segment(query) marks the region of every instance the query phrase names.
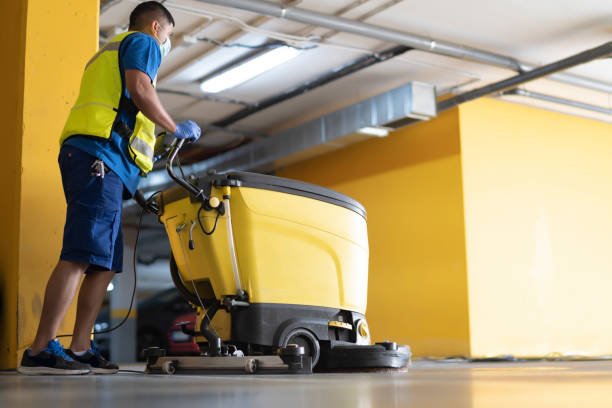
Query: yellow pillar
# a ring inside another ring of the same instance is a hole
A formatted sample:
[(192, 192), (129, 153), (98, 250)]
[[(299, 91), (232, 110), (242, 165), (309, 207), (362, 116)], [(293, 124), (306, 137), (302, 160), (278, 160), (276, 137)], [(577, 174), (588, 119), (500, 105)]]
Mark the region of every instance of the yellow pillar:
[[(77, 95), (80, 78), (85, 64), (98, 48), (99, 0), (68, 1), (60, 4), (43, 0), (1, 1), (0, 8), (8, 34), (4, 46), (4, 60), (11, 63), (0, 64), (0, 75), (4, 80), (4, 92), (0, 104), (0, 113), (5, 129), (3, 140), (3, 156), (0, 162), (0, 184), (2, 191), (0, 226), (3, 236), (0, 240), (0, 345), (0, 368), (16, 368), (20, 354), (33, 340), (41, 309), (46, 282), (59, 256), (65, 215), (65, 205), (57, 163), (58, 139), (67, 114)], [(70, 310), (60, 330), (70, 334), (74, 319), (74, 309)]]
[(612, 351), (612, 296), (612, 159), (612, 124), (486, 98), (460, 106), (460, 110), (470, 307), (471, 353), (476, 356), (506, 354), (525, 356), (555, 353), (594, 355), (609, 355)]

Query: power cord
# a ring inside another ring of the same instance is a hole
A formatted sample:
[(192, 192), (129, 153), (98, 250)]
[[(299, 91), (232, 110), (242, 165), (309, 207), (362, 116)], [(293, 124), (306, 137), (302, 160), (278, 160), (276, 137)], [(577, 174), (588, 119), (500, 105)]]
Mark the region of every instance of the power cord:
[[(199, 209), (197, 213), (197, 215), (198, 223), (202, 232), (206, 235), (210, 236), (211, 235), (215, 232), (218, 222), (220, 214), (218, 211), (217, 214), (213, 227), (211, 231), (206, 231), (206, 230), (201, 220), (201, 213), (204, 209), (204, 208), (203, 204)], [(183, 179), (187, 180), (181, 164), (179, 155), (177, 153), (176, 159), (179, 170)]]
[[(201, 218), (201, 212), (204, 208), (203, 204), (199, 209), (197, 213), (198, 223), (202, 231), (205, 235), (211, 235), (215, 232), (220, 214), (217, 211), (217, 215), (215, 219), (214, 225), (211, 231), (206, 231), (206, 230), (202, 223)], [(176, 159), (179, 170), (183, 179), (187, 180), (181, 164), (179, 155), (177, 153), (177, 155)]]
[(215, 232), (218, 222), (220, 214), (218, 210), (215, 220), (214, 224), (211, 231), (207, 231), (202, 223), (200, 213), (204, 210), (204, 206), (202, 205), (199, 209), (197, 213), (197, 217), (199, 225), (202, 231), (205, 235), (211, 235)]
[(144, 371), (137, 370), (123, 369), (119, 369), (118, 372), (121, 373), (130, 373), (143, 374), (143, 375), (147, 373)]

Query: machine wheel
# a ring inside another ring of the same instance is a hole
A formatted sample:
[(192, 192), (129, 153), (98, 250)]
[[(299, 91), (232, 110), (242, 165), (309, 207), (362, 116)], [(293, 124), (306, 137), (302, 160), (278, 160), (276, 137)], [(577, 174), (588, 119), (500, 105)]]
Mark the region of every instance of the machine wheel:
[(176, 371), (176, 364), (172, 361), (164, 361), (162, 365), (162, 372), (168, 375), (173, 375)]
[(299, 346), (304, 348), (304, 354), (307, 356), (311, 356), (312, 360), (312, 367), (314, 368), (319, 361), (320, 353), (320, 346), (318, 340), (314, 334), (308, 330), (303, 328), (299, 328), (292, 331), (287, 335), (286, 339), (283, 343), (283, 347), (287, 347), (287, 345), (291, 344), (295, 344)]
[(258, 361), (255, 359), (248, 359), (245, 364), (245, 372), (249, 374), (254, 374), (257, 372), (258, 366)]
[[(170, 257), (170, 274), (173, 282), (175, 286), (184, 299), (196, 306), (200, 306), (200, 300), (196, 294), (186, 286), (181, 277), (175, 260), (172, 254)], [(202, 298), (201, 301), (207, 309), (216, 299), (212, 299)]]

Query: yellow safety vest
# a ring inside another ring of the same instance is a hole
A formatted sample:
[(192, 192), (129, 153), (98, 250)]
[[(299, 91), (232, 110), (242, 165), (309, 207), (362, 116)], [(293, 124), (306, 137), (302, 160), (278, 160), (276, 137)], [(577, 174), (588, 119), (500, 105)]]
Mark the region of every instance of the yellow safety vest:
[[(129, 137), (129, 155), (141, 171), (141, 175), (145, 175), (152, 169), (155, 144), (155, 124), (139, 112), (134, 104), (123, 98), (123, 82), (120, 73), (118, 52), (122, 41), (133, 32), (125, 32), (114, 37), (92, 57), (86, 66), (81, 82), (79, 95), (70, 113), (60, 138), (60, 145), (69, 137), (75, 135), (83, 135), (109, 139), (113, 129), (124, 137)], [(130, 129), (118, 119), (118, 113), (121, 103), (122, 110), (126, 107), (137, 112), (134, 129)]]

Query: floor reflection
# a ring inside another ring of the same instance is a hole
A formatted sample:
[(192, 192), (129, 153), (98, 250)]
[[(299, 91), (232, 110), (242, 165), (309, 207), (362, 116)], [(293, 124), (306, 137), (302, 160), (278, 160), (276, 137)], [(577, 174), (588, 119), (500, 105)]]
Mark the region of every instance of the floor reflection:
[(28, 377), (6, 372), (0, 374), (0, 407), (20, 407), (61, 406), (66, 408), (89, 406), (112, 407), (178, 407), (190, 405), (212, 407), (287, 407), (291, 408), (334, 407), (369, 408), (404, 407), (454, 407), (458, 408), (551, 407), (570, 406), (612, 407), (612, 362), (504, 363), (464, 363), (416, 362), (407, 372), (399, 373), (321, 374), (298, 376), (257, 375), (253, 376), (173, 376), (124, 373), (108, 376), (60, 377)]

